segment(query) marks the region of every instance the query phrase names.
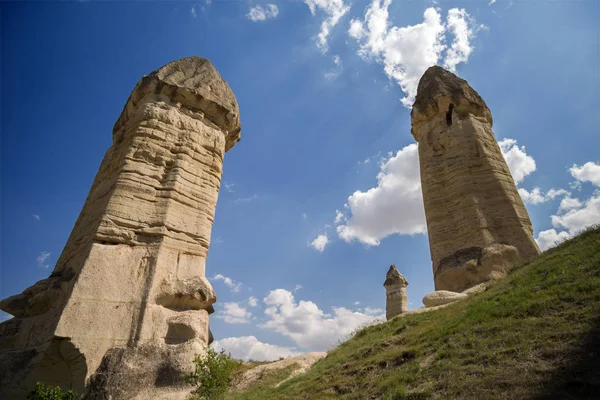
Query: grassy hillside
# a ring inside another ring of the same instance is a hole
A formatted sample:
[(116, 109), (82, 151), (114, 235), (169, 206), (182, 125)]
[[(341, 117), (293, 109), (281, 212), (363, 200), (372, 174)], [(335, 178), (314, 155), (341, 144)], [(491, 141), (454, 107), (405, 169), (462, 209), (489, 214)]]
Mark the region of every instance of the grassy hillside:
[(287, 381), (277, 388), (270, 388), (263, 383), (242, 393), (229, 393), (228, 399), (580, 399), (600, 398), (600, 228), (595, 228), (545, 253), (533, 262), (514, 270), (509, 277), (483, 293), (440, 310), (393, 319), (387, 323), (363, 329), (348, 341), (333, 350), (307, 373)]

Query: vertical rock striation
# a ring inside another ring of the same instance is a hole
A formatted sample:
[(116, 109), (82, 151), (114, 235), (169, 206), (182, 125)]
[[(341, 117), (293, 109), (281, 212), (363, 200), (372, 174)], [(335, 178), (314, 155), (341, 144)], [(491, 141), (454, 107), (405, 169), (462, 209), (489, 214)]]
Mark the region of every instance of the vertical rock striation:
[(386, 319), (389, 320), (398, 315), (408, 311), (408, 303), (406, 289), (408, 283), (404, 276), (397, 270), (395, 265), (391, 265), (386, 275), (386, 279), (384, 283), (384, 286), (386, 290)]
[(483, 281), (504, 276), (510, 267), (521, 262), (527, 262), (539, 254), (539, 249), (534, 239), (530, 220), (492, 130), (492, 115), (484, 101), (469, 85), (466, 81), (440, 67), (435, 66), (428, 69), (419, 82), (417, 95), (411, 114), (412, 134), (419, 144), (420, 172), (436, 290), (448, 290), (458, 292)]
[(24, 398), (38, 380), (83, 393), (86, 385), (91, 388), (86, 397), (100, 399), (169, 398), (165, 393), (181, 383), (181, 373), (190, 369), (194, 355), (203, 352), (210, 340), (209, 319), (216, 296), (205, 275), (205, 265), (220, 184), (224, 154), (240, 139), (239, 109), (234, 94), (209, 61), (197, 56), (172, 62), (144, 77), (135, 87), (113, 129), (113, 143), (105, 155), (79, 217), (51, 276), (16, 295), (0, 302), (0, 308), (16, 317), (0, 325), (0, 398)]

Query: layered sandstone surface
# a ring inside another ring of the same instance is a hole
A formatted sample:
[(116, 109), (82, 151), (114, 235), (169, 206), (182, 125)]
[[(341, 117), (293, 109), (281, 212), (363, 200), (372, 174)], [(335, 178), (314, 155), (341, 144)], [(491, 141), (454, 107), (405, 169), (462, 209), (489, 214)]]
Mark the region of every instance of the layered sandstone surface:
[(220, 184), (224, 154), (240, 139), (239, 109), (234, 94), (209, 61), (198, 57), (189, 57), (170, 63), (144, 77), (135, 87), (113, 129), (113, 143), (105, 155), (79, 217), (51, 276), (16, 295), (0, 302), (0, 308), (16, 317), (0, 325), (0, 398), (24, 398), (38, 380), (83, 393), (90, 380), (94, 389), (88, 398), (169, 398), (151, 390), (170, 390), (181, 383), (181, 373), (190, 369), (193, 355), (203, 352), (210, 340), (209, 319), (216, 296), (205, 275), (205, 265)]
[(386, 280), (384, 281), (384, 285), (386, 292), (386, 319), (389, 320), (398, 315), (408, 311), (408, 302), (406, 290), (408, 283), (404, 276), (400, 274), (395, 265), (391, 265), (386, 275)]
[(484, 101), (466, 81), (440, 67), (435, 66), (428, 69), (419, 82), (417, 95), (411, 114), (412, 134), (419, 144), (419, 156), (421, 180), (436, 290), (447, 290), (459, 292), (478, 283), (503, 276), (511, 266), (533, 259), (540, 251), (534, 239), (530, 220), (492, 130), (492, 115)]

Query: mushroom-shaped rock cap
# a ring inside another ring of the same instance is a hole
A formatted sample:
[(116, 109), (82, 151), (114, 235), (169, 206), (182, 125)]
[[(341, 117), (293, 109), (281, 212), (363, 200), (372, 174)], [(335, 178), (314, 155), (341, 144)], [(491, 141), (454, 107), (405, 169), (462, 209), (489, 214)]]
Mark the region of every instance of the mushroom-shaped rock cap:
[[(453, 73), (438, 66), (433, 66), (428, 68), (421, 78), (418, 85), (416, 98), (411, 113), (411, 118), (414, 125), (422, 119), (430, 118), (431, 116), (440, 112), (447, 113), (447, 104), (452, 103), (454, 104), (454, 110), (460, 114), (473, 114), (477, 116), (483, 117), (492, 123), (492, 118), (491, 113), (486, 104), (479, 94), (464, 80)], [(445, 100), (443, 105), (439, 98), (444, 98)], [(445, 109), (440, 109), (442, 105), (446, 107)]]
[(202, 112), (206, 118), (224, 132), (226, 136), (226, 151), (230, 149), (240, 138), (241, 125), (239, 115), (239, 108), (235, 96), (225, 80), (221, 76), (209, 60), (197, 56), (193, 56), (174, 61), (167, 64), (141, 79), (132, 92), (113, 130), (113, 135), (126, 123), (132, 110), (146, 96), (153, 93), (169, 97), (171, 101), (196, 112)]
[(408, 282), (402, 274), (400, 274), (395, 265), (391, 265), (386, 275), (386, 279), (384, 283), (384, 286), (388, 286), (395, 285), (399, 284), (403, 286), (408, 286)]

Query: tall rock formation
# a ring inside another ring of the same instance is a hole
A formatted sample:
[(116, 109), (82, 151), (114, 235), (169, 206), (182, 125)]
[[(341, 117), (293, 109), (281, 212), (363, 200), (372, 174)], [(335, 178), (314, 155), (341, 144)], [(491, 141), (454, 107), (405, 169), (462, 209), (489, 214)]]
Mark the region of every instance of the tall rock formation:
[(24, 398), (37, 380), (83, 393), (86, 385), (93, 387), (86, 397), (102, 399), (169, 398), (168, 392), (181, 383), (181, 372), (189, 371), (195, 354), (204, 352), (210, 339), (209, 318), (216, 296), (205, 275), (205, 265), (220, 184), (224, 154), (240, 139), (239, 109), (234, 94), (209, 61), (197, 56), (172, 62), (142, 78), (135, 87), (113, 129), (113, 143), (106, 153), (78, 219), (52, 274), (23, 292), (0, 302), (0, 308), (15, 317), (0, 325), (0, 399)]
[(435, 66), (428, 69), (420, 80), (416, 98), (411, 114), (412, 134), (419, 144), (420, 172), (436, 290), (447, 290), (459, 292), (475, 284), (494, 278), (503, 276), (510, 267), (516, 264), (529, 261), (540, 253), (534, 238), (530, 220), (492, 130), (492, 115), (482, 98), (462, 79), (440, 67)]
[(408, 303), (406, 289), (408, 283), (404, 276), (397, 270), (395, 265), (391, 265), (386, 275), (386, 279), (384, 285), (386, 292), (386, 319), (389, 320), (398, 315), (408, 311)]

